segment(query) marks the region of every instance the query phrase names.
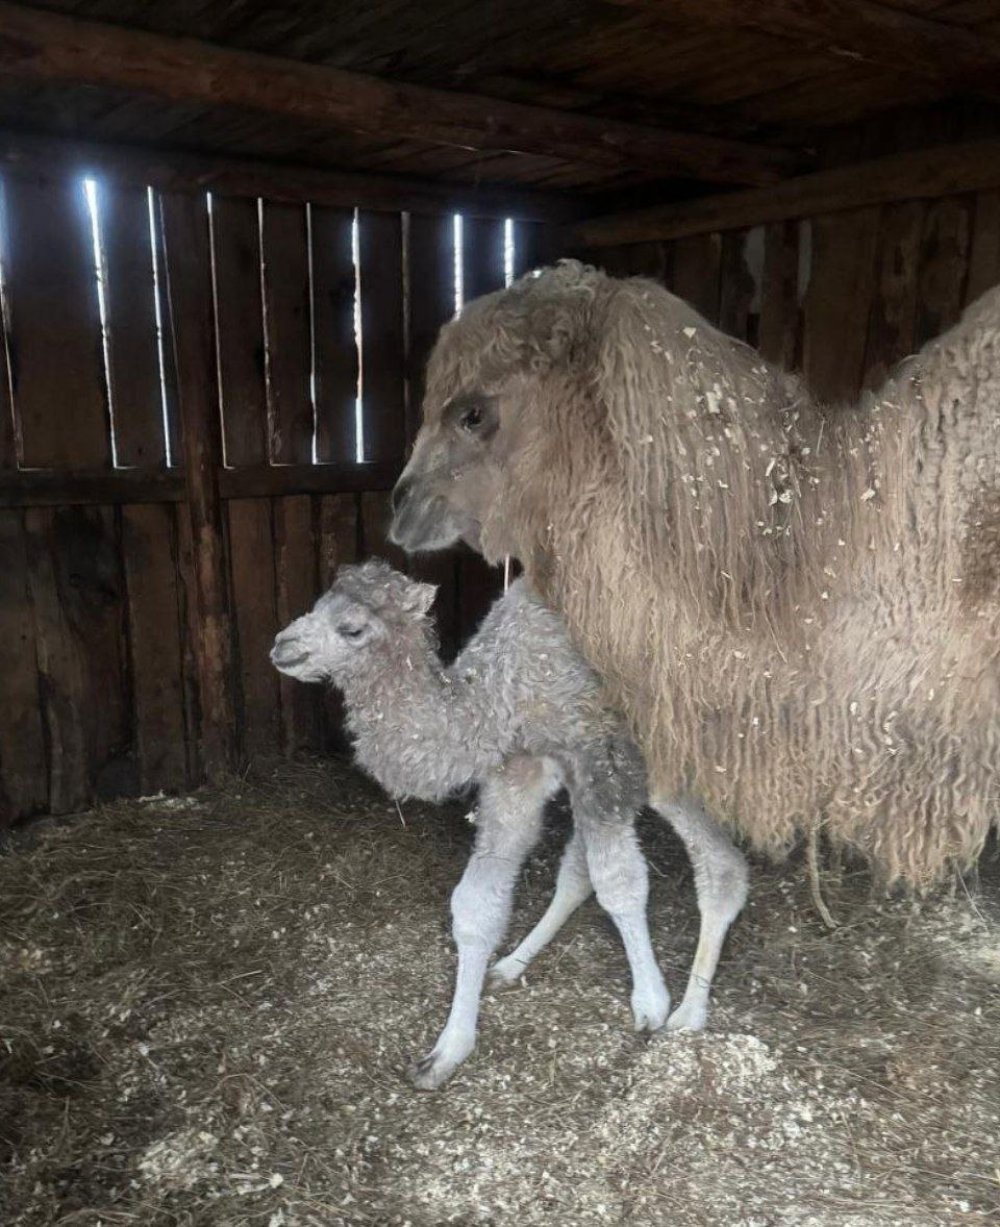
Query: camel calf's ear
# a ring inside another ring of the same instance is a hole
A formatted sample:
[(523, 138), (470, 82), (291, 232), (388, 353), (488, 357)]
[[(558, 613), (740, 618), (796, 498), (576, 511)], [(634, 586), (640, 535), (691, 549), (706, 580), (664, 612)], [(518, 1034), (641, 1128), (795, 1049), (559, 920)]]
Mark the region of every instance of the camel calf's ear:
[(427, 613), (433, 604), (437, 591), (437, 585), (420, 582), (412, 582), (403, 602), (405, 610), (423, 615)]

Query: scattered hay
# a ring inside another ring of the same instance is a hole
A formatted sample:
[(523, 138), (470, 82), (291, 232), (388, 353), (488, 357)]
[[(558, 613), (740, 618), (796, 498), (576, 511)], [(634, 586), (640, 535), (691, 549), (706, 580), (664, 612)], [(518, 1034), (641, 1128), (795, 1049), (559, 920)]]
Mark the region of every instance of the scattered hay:
[[(400, 1076), (408, 1058), (431, 1042), (445, 1014), (453, 967), (446, 902), (472, 838), (461, 807), (396, 806), (340, 762), (279, 766), (181, 804), (162, 799), (111, 805), (78, 820), (28, 827), (0, 861), (0, 1160), (0, 1219), (5, 1225), (122, 1224), (290, 1227), (320, 1224), (677, 1224), (711, 1227), (917, 1227), (994, 1221), (1000, 1210), (1000, 973), (996, 859), (984, 861), (979, 889), (925, 902), (871, 897), (864, 876), (823, 874), (822, 894), (839, 923), (830, 933), (814, 911), (805, 874), (759, 868), (746, 918), (735, 926), (717, 982), (717, 1007), (705, 1036), (644, 1041), (630, 1032), (626, 962), (609, 923), (589, 904), (517, 989), (486, 999), (480, 1050), (443, 1094), (413, 1093)], [(670, 987), (679, 996), (697, 925), (689, 872), (674, 840), (652, 818), (644, 827), (654, 866), (653, 934)], [(520, 936), (545, 905), (566, 815), (553, 814), (554, 835), (526, 870), (513, 927)]]

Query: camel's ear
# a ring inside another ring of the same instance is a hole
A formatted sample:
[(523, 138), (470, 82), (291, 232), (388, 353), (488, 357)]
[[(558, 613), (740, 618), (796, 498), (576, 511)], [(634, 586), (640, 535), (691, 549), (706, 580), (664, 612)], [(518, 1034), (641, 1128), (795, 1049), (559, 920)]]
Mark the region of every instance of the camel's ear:
[(406, 610), (424, 616), (430, 609), (435, 599), (437, 591), (437, 586), (432, 584), (420, 582), (412, 582), (409, 586), (403, 605)]
[(573, 260), (561, 260), (556, 267), (543, 270), (536, 279), (527, 281), (525, 293), (525, 308), (527, 320), (527, 334), (533, 370), (540, 371), (560, 364), (567, 360), (585, 333), (594, 295), (593, 271)]

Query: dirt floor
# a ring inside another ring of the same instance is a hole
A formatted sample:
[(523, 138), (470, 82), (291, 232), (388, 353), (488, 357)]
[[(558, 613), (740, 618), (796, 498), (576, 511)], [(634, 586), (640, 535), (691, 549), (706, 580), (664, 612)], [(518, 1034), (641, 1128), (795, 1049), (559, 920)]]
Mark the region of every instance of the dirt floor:
[[(472, 838), (462, 808), (398, 807), (340, 763), (288, 766), (192, 799), (113, 804), (87, 816), (18, 833), (0, 858), (0, 1223), (296, 1226), (308, 1224), (652, 1224), (769, 1227), (970, 1224), (1000, 1221), (1000, 864), (988, 853), (978, 879), (923, 903), (874, 897), (864, 873), (824, 874), (823, 893), (840, 927), (828, 932), (812, 905), (801, 864), (757, 869), (749, 907), (727, 945), (707, 1034), (642, 1040), (631, 1033), (625, 960), (612, 927), (590, 903), (518, 988), (486, 998), (478, 1052), (442, 1093), (411, 1091), (401, 1070), (432, 1041), (446, 1011), (453, 965), (446, 904)], [(653, 934), (669, 985), (679, 1000), (697, 926), (691, 879), (680, 848), (651, 817), (643, 826), (654, 869)], [(545, 846), (527, 868), (513, 924), (519, 937), (544, 907), (567, 820), (556, 811)]]

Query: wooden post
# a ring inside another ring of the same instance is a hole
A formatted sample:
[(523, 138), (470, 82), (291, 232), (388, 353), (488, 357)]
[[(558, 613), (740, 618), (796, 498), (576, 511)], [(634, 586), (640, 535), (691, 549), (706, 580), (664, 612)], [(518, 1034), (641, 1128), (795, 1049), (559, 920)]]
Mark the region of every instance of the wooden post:
[(178, 402), (193, 553), (194, 605), (194, 643), (200, 705), (200, 744), (204, 770), (211, 778), (235, 764), (234, 708), (230, 687), (232, 675), (231, 627), (226, 574), (222, 511), (217, 475), (222, 453), (217, 390), (207, 208), (204, 198), (165, 194), (161, 201), (170, 323), (178, 382)]

